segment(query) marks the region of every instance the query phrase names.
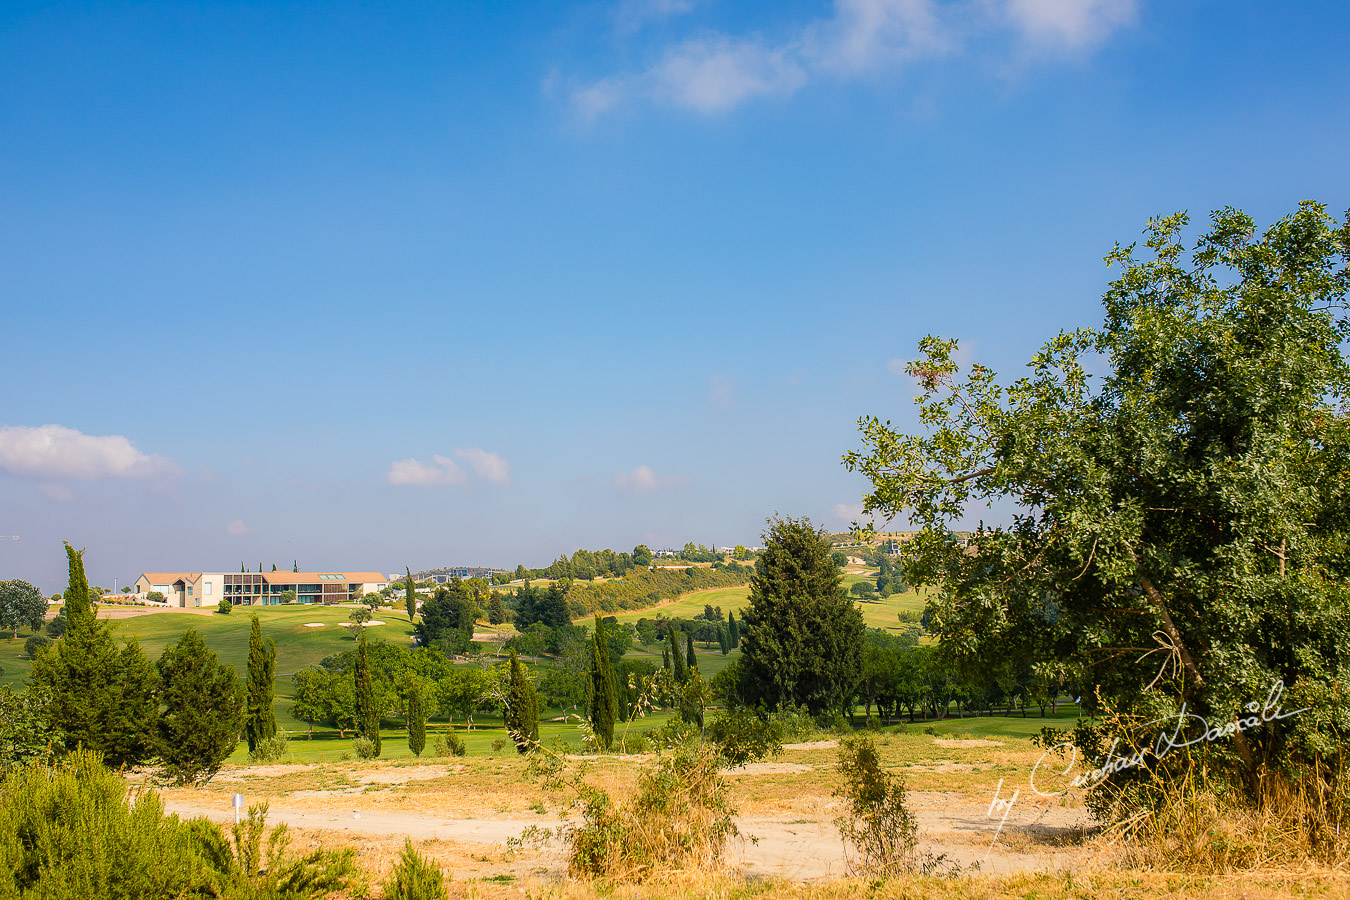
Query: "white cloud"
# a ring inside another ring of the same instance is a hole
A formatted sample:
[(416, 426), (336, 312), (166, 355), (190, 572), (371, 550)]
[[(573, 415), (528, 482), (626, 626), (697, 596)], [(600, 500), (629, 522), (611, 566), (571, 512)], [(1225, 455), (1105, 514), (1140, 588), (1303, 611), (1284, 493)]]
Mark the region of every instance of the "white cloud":
[(644, 494), (674, 486), (684, 482), (685, 478), (673, 476), (659, 476), (649, 467), (645, 465), (639, 465), (630, 471), (616, 473), (613, 477), (614, 486), (622, 491), (633, 494)]
[(618, 28), (622, 31), (635, 31), (650, 23), (658, 22), (690, 12), (695, 7), (695, 0), (624, 0), (620, 4), (615, 17)]
[(888, 360), (886, 367), (889, 372), (896, 375), (903, 376), (907, 375), (906, 368), (908, 364), (905, 360), (897, 357)]
[(1083, 48), (1101, 43), (1116, 29), (1133, 24), (1137, 12), (1135, 0), (1008, 0), (1006, 10), (1009, 19), (1029, 42), (1043, 45), (1056, 44), (1071, 48)]
[(76, 495), (70, 488), (62, 484), (50, 483), (46, 483), (38, 485), (38, 490), (49, 499), (55, 502), (64, 503), (72, 501)]
[(241, 520), (237, 519), (230, 522), (225, 526), (225, 530), (228, 535), (235, 536), (241, 536), (247, 533), (252, 529)]
[(455, 456), (468, 462), (477, 476), (495, 484), (504, 485), (510, 485), (510, 465), (501, 455), (478, 448), (468, 448), (455, 450)]
[(38, 427), (14, 426), (0, 427), (0, 468), (20, 476), (89, 480), (105, 478), (147, 479), (176, 473), (177, 468), (171, 460), (139, 451), (126, 437), (118, 435), (98, 436), (86, 435), (76, 430), (57, 425), (45, 425)]
[[(1009, 35), (1027, 51), (1092, 47), (1135, 20), (1136, 0), (960, 0), (940, 4), (932, 0), (836, 0), (831, 16), (804, 24), (773, 42), (760, 36), (740, 36), (710, 31), (659, 50), (652, 64), (639, 72), (604, 76), (574, 89), (570, 97), (576, 113), (587, 122), (627, 102), (644, 102), (710, 114), (722, 113), (757, 97), (790, 96), (815, 79), (854, 79), (898, 70), (921, 61), (959, 55), (976, 39), (987, 33)], [(651, 0), (634, 8), (689, 11), (681, 0)]]
[(388, 483), (397, 486), (411, 486), (428, 487), (466, 484), (467, 479), (463, 472), (453, 460), (444, 456), (434, 455), (432, 463), (423, 463), (413, 458), (392, 462), (386, 476)]

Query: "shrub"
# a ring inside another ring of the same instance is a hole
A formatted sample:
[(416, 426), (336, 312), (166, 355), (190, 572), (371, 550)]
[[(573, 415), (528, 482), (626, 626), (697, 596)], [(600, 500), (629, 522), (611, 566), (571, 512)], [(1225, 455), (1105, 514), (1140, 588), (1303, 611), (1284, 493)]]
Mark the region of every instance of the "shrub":
[(730, 765), (735, 766), (781, 753), (783, 729), (781, 724), (773, 718), (764, 716), (749, 708), (743, 707), (735, 710), (722, 712), (712, 718), (708, 725), (707, 736), (718, 748), (719, 755)]
[(232, 612), (233, 606), (230, 600), (222, 598), (217, 605), (217, 613), (227, 615)]
[(439, 757), (453, 756), (462, 757), (466, 755), (466, 747), (462, 739), (453, 729), (442, 735), (438, 735), (434, 743), (434, 754)]
[(648, 752), (650, 747), (650, 743), (646, 732), (635, 733), (622, 735), (619, 741), (619, 748), (623, 753), (630, 754), (638, 754)]
[(834, 821), (845, 844), (851, 874), (888, 877), (913, 870), (917, 840), (917, 823), (906, 805), (906, 790), (902, 776), (889, 773), (882, 768), (871, 735), (860, 735), (842, 740), (838, 750), (837, 769), (844, 786), (834, 794), (844, 799), (845, 812)]
[(384, 882), (384, 897), (388, 900), (447, 900), (448, 896), (444, 882), (444, 875), (439, 866), (418, 853), (410, 840), (405, 838), (405, 845), (389, 879)]
[(54, 639), (58, 639), (65, 635), (68, 625), (68, 621), (63, 610), (50, 621), (46, 624), (45, 629), (47, 635)]
[(794, 741), (803, 740), (816, 734), (817, 728), (816, 724), (806, 709), (800, 706), (780, 705), (768, 718), (781, 729), (783, 741)]
[(35, 634), (26, 639), (24, 646), (24, 653), (31, 659), (51, 642), (49, 638), (45, 636)]
[(279, 733), (272, 737), (263, 739), (257, 743), (249, 755), (250, 762), (257, 764), (275, 763), (282, 759), (287, 749), (290, 737), (284, 733)]
[(377, 757), (377, 750), (373, 741), (365, 736), (358, 736), (353, 743), (353, 748), (358, 758), (365, 760)]
[(500, 754), (507, 744), (506, 740), (502, 738), (496, 738), (492, 744), (492, 750), (496, 753)]

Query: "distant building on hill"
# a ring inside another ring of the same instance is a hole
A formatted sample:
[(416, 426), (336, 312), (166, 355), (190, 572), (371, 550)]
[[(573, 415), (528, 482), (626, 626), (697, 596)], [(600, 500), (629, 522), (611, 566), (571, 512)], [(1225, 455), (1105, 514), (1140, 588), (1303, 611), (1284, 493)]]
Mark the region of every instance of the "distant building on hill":
[(190, 572), (143, 572), (135, 582), (135, 594), (141, 597), (153, 591), (164, 595), (170, 606), (183, 607), (215, 606), (224, 598), (236, 605), (279, 605), (285, 591), (294, 591), (296, 604), (348, 602), (361, 594), (378, 592), (388, 586), (389, 580), (379, 572), (308, 572), (275, 571), (258, 573)]

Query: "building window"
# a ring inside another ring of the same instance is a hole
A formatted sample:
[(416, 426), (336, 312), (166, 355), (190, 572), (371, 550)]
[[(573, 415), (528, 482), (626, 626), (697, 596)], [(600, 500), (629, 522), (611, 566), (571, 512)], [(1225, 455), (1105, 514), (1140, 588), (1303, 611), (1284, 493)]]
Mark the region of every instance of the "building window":
[(212, 594), (212, 583), (207, 581), (204, 586), (204, 595), (208, 596)]

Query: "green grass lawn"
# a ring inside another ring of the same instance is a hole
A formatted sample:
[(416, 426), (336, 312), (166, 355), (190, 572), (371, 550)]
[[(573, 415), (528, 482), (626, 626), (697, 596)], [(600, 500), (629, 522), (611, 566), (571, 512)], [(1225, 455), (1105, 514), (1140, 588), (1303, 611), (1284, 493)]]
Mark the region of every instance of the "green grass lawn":
[(937, 721), (917, 719), (913, 724), (906, 723), (889, 726), (885, 730), (896, 730), (912, 732), (916, 729), (931, 729), (934, 736), (956, 738), (1029, 738), (1039, 734), (1042, 728), (1048, 726), (1066, 731), (1070, 731), (1080, 716), (1079, 707), (1071, 703), (1062, 706), (1042, 719), (1034, 706), (1023, 719), (1020, 712), (1010, 716), (997, 715), (961, 718), (951, 717)]

